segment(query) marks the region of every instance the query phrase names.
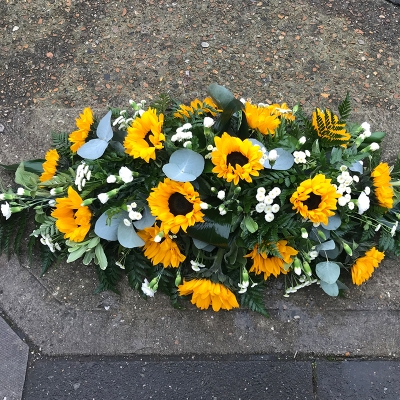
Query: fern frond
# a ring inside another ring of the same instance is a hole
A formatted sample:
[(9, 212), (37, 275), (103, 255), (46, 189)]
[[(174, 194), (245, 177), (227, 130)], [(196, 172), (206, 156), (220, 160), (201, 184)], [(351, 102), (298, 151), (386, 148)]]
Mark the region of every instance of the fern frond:
[(346, 96), (342, 103), (339, 104), (338, 109), (340, 117), (340, 122), (346, 122), (349, 117), (351, 113), (351, 104), (349, 92), (347, 92)]
[(247, 291), (243, 294), (242, 294), (240, 298), (240, 302), (242, 307), (247, 307), (253, 311), (257, 312), (266, 317), (270, 317), (265, 307), (263, 299), (264, 286), (260, 284), (260, 285), (256, 286), (252, 288), (249, 287)]

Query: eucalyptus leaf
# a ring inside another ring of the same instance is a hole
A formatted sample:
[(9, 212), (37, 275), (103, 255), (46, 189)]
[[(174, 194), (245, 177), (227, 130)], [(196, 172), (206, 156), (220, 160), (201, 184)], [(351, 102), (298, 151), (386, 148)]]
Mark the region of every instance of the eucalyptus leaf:
[(145, 243), (137, 234), (133, 226), (133, 225), (126, 226), (124, 222), (122, 221), (121, 221), (118, 227), (117, 236), (118, 234), (118, 240), (121, 245), (127, 248), (131, 248), (140, 247), (144, 245)]
[(363, 172), (363, 165), (360, 161), (356, 161), (349, 167), (349, 171), (350, 170), (354, 172), (357, 172), (362, 174)]
[[(285, 150), (281, 148), (277, 148), (275, 149), (278, 155), (278, 157), (272, 167), (273, 170), (287, 170), (291, 168), (293, 166), (294, 162), (294, 158), (292, 154)], [(271, 166), (267, 167), (264, 163), (265, 168), (271, 168)], [(269, 152), (267, 152), (268, 156)]]
[(101, 238), (111, 241), (115, 241), (119, 238), (117, 234), (119, 223), (129, 214), (126, 212), (121, 212), (113, 216), (110, 221), (106, 211), (99, 218), (96, 222), (94, 230), (95, 234)]
[(156, 217), (152, 215), (150, 210), (148, 206), (146, 204), (142, 212), (142, 216), (141, 220), (133, 221), (133, 225), (134, 225), (136, 229), (141, 230), (145, 229), (145, 228), (153, 226), (155, 222), (156, 218)]
[(341, 220), (340, 216), (337, 214), (334, 215), (328, 218), (328, 224), (326, 225), (322, 223), (321, 225), (326, 229), (329, 230), (335, 230), (340, 227), (342, 221)]
[(316, 246), (316, 250), (318, 251), (325, 250), (333, 250), (335, 247), (335, 242), (332, 240), (327, 240), (327, 241), (320, 244)]
[(100, 121), (98, 125), (96, 133), (97, 133), (98, 138), (102, 139), (108, 142), (112, 139), (113, 135), (112, 127), (111, 125), (111, 121), (112, 111), (110, 110)]
[(330, 259), (336, 259), (340, 253), (341, 253), (343, 249), (342, 246), (338, 246), (337, 242), (336, 244), (335, 242), (335, 248), (331, 250), (323, 251), (323, 254), (320, 255), (322, 255), (329, 258)]
[(108, 145), (108, 142), (102, 139), (92, 139), (87, 142), (82, 146), (78, 149), (77, 153), (80, 157), (91, 160), (95, 160), (101, 157), (104, 153)]
[(335, 263), (330, 261), (325, 261), (327, 262), (321, 262), (316, 265), (316, 273), (319, 278), (323, 281), (329, 284), (332, 284), (336, 282), (340, 275), (340, 269), (339, 265)]
[(321, 288), (325, 291), (324, 292), (330, 296), (334, 297), (338, 296), (339, 292), (339, 288), (337, 283), (330, 283), (330, 284), (326, 282), (321, 280), (320, 283)]
[(170, 158), (169, 163), (164, 165), (162, 169), (166, 176), (171, 179), (180, 182), (188, 182), (195, 180), (203, 172), (205, 163), (204, 159), (200, 154), (193, 151), (189, 149), (179, 149), (172, 154)]

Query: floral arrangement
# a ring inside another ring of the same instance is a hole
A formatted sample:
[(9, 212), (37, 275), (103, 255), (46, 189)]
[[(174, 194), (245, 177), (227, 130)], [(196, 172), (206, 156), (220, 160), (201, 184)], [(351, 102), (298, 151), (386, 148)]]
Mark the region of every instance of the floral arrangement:
[(167, 293), (175, 307), (182, 307), (180, 299), (187, 295), (199, 309), (228, 310), (242, 305), (267, 316), (263, 295), (266, 282), (271, 276), (285, 275), (284, 297), (308, 285), (318, 284), (327, 295), (336, 296), (348, 287), (340, 280), (347, 274), (357, 286), (367, 281), (386, 255), (400, 255), (398, 196), (395, 191), (400, 163), (392, 167), (380, 160), (379, 145), (385, 134), (372, 131), (367, 121), (360, 125), (348, 122), (351, 110), (349, 95), (338, 107), (338, 113), (317, 108), (309, 119), (298, 104), (291, 109), (285, 104), (256, 104), (235, 98), (226, 88), (212, 83), (205, 101), (196, 99), (186, 106), (164, 95), (148, 106), (131, 100), (129, 110), (111, 109), (99, 120), (88, 107), (76, 120), (77, 129), (71, 133), (53, 134), (53, 148), (41, 159), (3, 167), (15, 171), (16, 191), (1, 188), (0, 251), (18, 251), (30, 215), (34, 215), (36, 229), (30, 234), (29, 249), (33, 249), (36, 239), (41, 241), (42, 273), (58, 260), (81, 261), (96, 268), (100, 283), (98, 289), (118, 291), (117, 284), (126, 273), (130, 287), (138, 290), (142, 297), (153, 297), (157, 290)]

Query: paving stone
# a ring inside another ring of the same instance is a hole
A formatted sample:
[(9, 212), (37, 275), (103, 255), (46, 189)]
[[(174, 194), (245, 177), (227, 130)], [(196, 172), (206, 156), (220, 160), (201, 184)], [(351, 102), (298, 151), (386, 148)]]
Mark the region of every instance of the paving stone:
[(72, 399), (76, 400), (143, 399), (219, 399), (286, 399), (290, 400), (299, 399), (309, 400), (314, 398), (312, 383), (312, 369), (311, 362), (261, 361), (158, 361), (147, 362), (141, 361), (116, 361), (110, 360), (94, 361), (49, 360), (38, 360), (28, 372), (24, 400), (50, 399), (55, 400)]
[(392, 400), (398, 400), (400, 397), (400, 362), (396, 361), (345, 361), (341, 362), (317, 361), (316, 366), (317, 392), (317, 398), (320, 400), (352, 399), (375, 400), (381, 399)]
[(28, 345), (21, 340), (18, 336), (0, 316), (0, 400), (20, 400), (21, 398), (24, 383), (29, 351)]

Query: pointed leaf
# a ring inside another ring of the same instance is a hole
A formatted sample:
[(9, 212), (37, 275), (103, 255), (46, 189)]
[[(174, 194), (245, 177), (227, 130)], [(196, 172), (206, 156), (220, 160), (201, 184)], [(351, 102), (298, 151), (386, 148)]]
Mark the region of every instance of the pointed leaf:
[(108, 142), (102, 139), (94, 139), (90, 140), (78, 149), (77, 154), (83, 158), (91, 160), (95, 160), (101, 157), (104, 153), (108, 145)]
[(316, 250), (318, 251), (325, 250), (333, 250), (335, 247), (335, 242), (332, 240), (327, 240), (327, 241), (320, 244), (316, 246)]
[(224, 109), (225, 109), (230, 102), (234, 99), (235, 99), (234, 96), (229, 90), (222, 86), (215, 83), (213, 83), (208, 86), (207, 91), (207, 92), (217, 104), (219, 108)]
[(133, 226), (134, 225), (126, 226), (123, 221), (121, 221), (118, 227), (118, 233), (117, 231), (118, 239), (119, 243), (123, 246), (127, 248), (131, 248), (140, 247), (144, 245), (145, 243), (137, 234)]
[(332, 284), (336, 282), (340, 275), (340, 269), (339, 265), (333, 262), (327, 261), (325, 262), (321, 262), (316, 265), (316, 273), (319, 278), (327, 283)]
[[(43, 166), (42, 166), (45, 161), (44, 159), (37, 159), (33, 160), (23, 161), (23, 166), (25, 171), (31, 172), (37, 175), (41, 175), (43, 172)], [(12, 164), (10, 165), (0, 164), (0, 167), (4, 168), (6, 170), (12, 171), (16, 171), (20, 164)]]
[(167, 177), (173, 180), (180, 182), (186, 182), (195, 180), (203, 172), (205, 163), (204, 158), (199, 154), (189, 149), (181, 149), (174, 152), (171, 156), (168, 164), (163, 165), (163, 171)]
[(100, 121), (98, 125), (96, 133), (97, 133), (98, 138), (102, 139), (108, 142), (112, 139), (113, 135), (113, 133), (111, 125), (111, 116), (112, 114), (111, 109)]
[(99, 218), (96, 222), (94, 230), (96, 235), (106, 240), (112, 241), (116, 241), (118, 238), (117, 233), (119, 224), (129, 213), (123, 212), (117, 214), (112, 217), (111, 221), (108, 220), (107, 212), (104, 212)]
[(209, 244), (206, 242), (193, 238), (193, 243), (197, 249), (201, 250), (208, 246)]
[(340, 227), (342, 221), (341, 220), (340, 216), (337, 214), (334, 215), (328, 218), (328, 224), (326, 225), (322, 223), (321, 225), (326, 229), (329, 230), (335, 230)]
[(156, 219), (151, 213), (149, 208), (146, 204), (142, 213), (142, 217), (140, 220), (134, 221), (133, 222), (133, 226), (134, 224), (135, 228), (141, 230), (154, 225), (154, 223)]
[(95, 248), (95, 255), (99, 266), (101, 270), (105, 270), (107, 268), (108, 264), (107, 258), (101, 244), (99, 243)]
[(362, 174), (363, 172), (363, 165), (360, 161), (356, 161), (349, 167), (349, 171), (350, 170), (354, 172), (358, 172)]
[(318, 230), (322, 231), (326, 238), (327, 239), (331, 238), (330, 237), (330, 232), (320, 225), (318, 228), (313, 227), (310, 232), (309, 234), (309, 238), (314, 241), (316, 242), (320, 242), (321, 239), (319, 237), (317, 232)]
[(338, 296), (339, 292), (339, 288), (337, 284), (338, 283), (332, 283), (330, 284), (326, 282), (321, 280), (320, 283), (321, 288), (325, 291), (324, 292), (330, 296), (334, 297)]

